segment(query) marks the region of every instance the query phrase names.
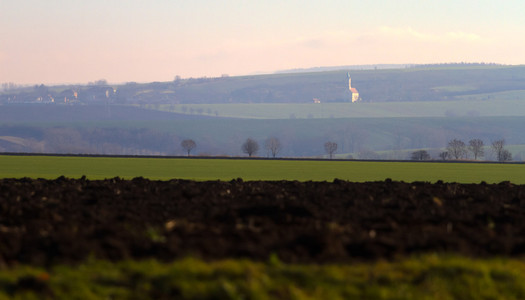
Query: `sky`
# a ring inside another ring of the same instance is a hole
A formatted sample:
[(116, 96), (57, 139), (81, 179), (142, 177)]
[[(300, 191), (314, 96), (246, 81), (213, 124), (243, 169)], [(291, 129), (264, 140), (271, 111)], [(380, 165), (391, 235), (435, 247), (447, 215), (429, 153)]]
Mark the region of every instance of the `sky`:
[(13, 82), (19, 84), (42, 84), (83, 83), (104, 79), (111, 83), (170, 81), (178, 75), (183, 78), (245, 75), (290, 69), (315, 67), (375, 64), (416, 64), (462, 62), (479, 62), (509, 64), (525, 64), (525, 1), (521, 0), (391, 0), (311, 0), (307, 1), (285, 0), (246, 1), (236, 0), (211, 1), (207, 0), (0, 0), (0, 82)]

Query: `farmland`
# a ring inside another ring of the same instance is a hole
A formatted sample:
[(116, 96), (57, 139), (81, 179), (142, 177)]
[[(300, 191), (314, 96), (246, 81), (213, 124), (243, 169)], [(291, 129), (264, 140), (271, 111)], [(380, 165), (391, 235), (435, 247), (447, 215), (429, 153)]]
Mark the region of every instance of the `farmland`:
[(140, 178), (125, 180), (114, 178), (106, 180), (68, 179), (62, 177), (55, 180), (0, 179), (1, 208), (0, 213), (0, 299), (134, 298), (231, 299), (364, 299), (426, 299), (475, 299), (479, 298), (520, 299), (525, 295), (522, 282), (525, 275), (523, 239), (524, 186), (510, 184), (405, 183), (392, 181), (360, 183), (345, 182), (247, 181), (242, 180), (201, 182), (182, 180), (156, 181)]
[[(8, 91), (1, 94), (0, 151), (21, 152), (17, 155), (0, 155), (0, 298), (97, 299), (161, 298), (212, 299), (525, 299), (524, 244), (525, 171), (522, 163), (354, 161), (347, 158), (365, 158), (360, 154), (372, 152), (382, 159), (407, 159), (412, 150), (427, 149), (435, 159), (450, 139), (482, 138), (488, 146), (492, 140), (504, 138), (516, 162), (525, 158), (525, 104), (524, 67), (488, 66), (436, 66), (389, 70), (352, 70), (352, 83), (359, 89), (364, 102), (356, 104), (348, 103), (346, 70), (297, 74), (280, 74), (218, 78), (181, 79), (163, 83), (25, 88), (20, 93)], [(262, 143), (271, 135), (282, 141), (281, 159), (241, 159), (240, 145), (249, 136)], [(147, 157), (70, 156), (27, 155), (23, 152), (152, 155)], [(329, 140), (340, 144), (335, 159), (290, 159), (285, 157), (324, 157), (323, 143)], [(191, 137), (197, 144), (194, 158), (167, 155), (181, 155), (180, 142)], [(38, 98), (71, 99), (74, 89), (80, 96), (69, 104), (33, 103)], [(483, 159), (495, 159), (487, 145)], [(312, 104), (312, 98), (321, 98), (322, 104)]]
[[(521, 258), (523, 242), (520, 238), (523, 190), (525, 178), (522, 164), (377, 162), (360, 161), (107, 157), (49, 156), (15, 156), (1, 155), (0, 160), (0, 177), (22, 179), (0, 179), (0, 220), (0, 298), (44, 299), (153, 298), (212, 299), (219, 296), (224, 299), (363, 299), (483, 298), (518, 299), (525, 295), (521, 282), (525, 276), (525, 266)], [(472, 185), (446, 182), (477, 183), (487, 183)], [(344, 182), (334, 178), (366, 183)], [(396, 181), (382, 181), (389, 177)]]
[(479, 183), (483, 181), (490, 183), (509, 181), (518, 184), (525, 184), (525, 174), (522, 164), (472, 163), (443, 163), (340, 161), (318, 160), (280, 160), (220, 159), (151, 158), (113, 158), (109, 157), (9, 156), (2, 155), (0, 159), (0, 178), (18, 178), (25, 177), (53, 179), (62, 176), (77, 178), (84, 176), (91, 179), (100, 179), (118, 177), (129, 179), (136, 177), (143, 177), (156, 180), (167, 180), (175, 178), (197, 180), (229, 180), (239, 178), (246, 180), (270, 180), (331, 181), (337, 178), (355, 182), (380, 181), (388, 178), (404, 182), (421, 181), (434, 182), (441, 180), (446, 182)]
[(186, 104), (164, 105), (148, 105), (144, 107), (155, 110), (174, 112), (189, 115), (253, 119), (314, 119), (319, 118), (323, 119), (330, 118), (385, 118), (438, 117), (470, 117), (525, 116), (525, 90), (511, 92), (478, 95), (472, 96), (461, 96), (462, 100), (438, 101), (363, 103), (324, 103), (316, 104), (312, 103), (292, 104), (286, 103), (222, 104)]
[[(0, 152), (60, 153), (71, 154), (181, 155), (180, 141), (192, 138), (198, 144), (194, 154), (218, 156), (241, 156), (240, 146), (246, 138), (253, 138), (262, 145), (268, 137), (277, 137), (284, 146), (279, 155), (286, 157), (319, 157), (324, 155), (323, 144), (329, 140), (338, 144), (338, 157), (365, 159), (407, 159), (409, 151), (427, 149), (435, 159), (451, 139), (482, 139), (488, 146), (493, 140), (505, 139), (507, 145), (512, 147), (513, 158), (519, 162), (525, 154), (520, 145), (525, 145), (524, 121), (525, 103), (525, 66), (473, 65), (452, 64), (440, 66), (422, 66), (398, 69), (351, 70), (352, 82), (358, 88), (363, 99), (361, 103), (348, 103), (348, 91), (347, 70), (216, 78), (198, 78), (178, 79), (172, 82), (134, 83), (110, 86), (106, 85), (39, 87), (26, 87), (2, 92), (0, 96), (4, 100), (0, 110)], [(34, 100), (47, 98), (50, 94), (56, 99), (71, 99), (62, 104)], [(320, 99), (320, 104), (313, 104), (312, 98)], [(487, 160), (494, 159), (487, 150)], [(381, 155), (367, 155), (373, 152), (381, 152)]]

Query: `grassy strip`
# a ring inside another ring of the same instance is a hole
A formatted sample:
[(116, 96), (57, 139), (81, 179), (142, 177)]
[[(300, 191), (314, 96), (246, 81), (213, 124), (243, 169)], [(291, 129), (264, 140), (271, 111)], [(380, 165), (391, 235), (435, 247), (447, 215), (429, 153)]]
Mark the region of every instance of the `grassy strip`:
[(103, 261), (90, 261), (77, 266), (56, 266), (48, 270), (23, 266), (0, 270), (0, 299), (210, 299), (523, 299), (525, 295), (525, 261), (513, 259), (492, 259), (484, 260), (450, 256), (427, 255), (394, 262), (378, 262), (367, 264), (317, 265), (313, 264), (303, 265), (284, 264), (274, 257), (265, 263), (254, 262), (246, 260), (227, 260), (207, 263), (197, 259), (189, 258), (166, 264), (153, 260), (112, 263)]
[(390, 178), (394, 180), (410, 182), (417, 181), (435, 182), (441, 180), (446, 182), (477, 183), (484, 181), (488, 183), (498, 183), (502, 181), (510, 181), (517, 184), (525, 184), (525, 173), (521, 164), (435, 163), (393, 162), (335, 161), (242, 160), (228, 159), (191, 159), (80, 157), (24, 156), (0, 156), (0, 178), (18, 178), (25, 177), (55, 179), (61, 175), (72, 178), (79, 178), (84, 175), (91, 179), (100, 179), (118, 177), (129, 179), (140, 176), (156, 180), (182, 179), (201, 180), (228, 180), (239, 178), (246, 180), (271, 180), (330, 181), (336, 178), (355, 182), (378, 181)]

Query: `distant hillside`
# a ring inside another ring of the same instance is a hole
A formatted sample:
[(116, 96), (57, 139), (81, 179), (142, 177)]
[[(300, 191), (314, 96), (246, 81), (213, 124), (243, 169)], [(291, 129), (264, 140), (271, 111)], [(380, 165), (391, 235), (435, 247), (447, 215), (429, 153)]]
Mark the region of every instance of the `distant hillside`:
[[(348, 90), (347, 70), (282, 74), (221, 78), (186, 79), (168, 83), (155, 83), (133, 86), (120, 87), (121, 94), (127, 102), (138, 103), (194, 104), (233, 103), (311, 103), (313, 98), (317, 98), (324, 102), (345, 102), (350, 100), (350, 94)], [(483, 66), (447, 65), (399, 69), (355, 70), (350, 72), (352, 79), (352, 86), (358, 89), (364, 102), (419, 101), (440, 101), (453, 99), (460, 96), (473, 95), (525, 89), (525, 66), (513, 67), (487, 65)]]
[(88, 122), (111, 121), (147, 121), (205, 119), (210, 117), (198, 115), (191, 115), (165, 112), (124, 105), (111, 105), (107, 106), (101, 105), (64, 105), (42, 104), (11, 104), (1, 106), (0, 113), (0, 124), (14, 123), (17, 124), (23, 123), (48, 122), (54, 123), (73, 122)]
[(364, 102), (421, 101), (442, 101), (454, 99), (467, 99), (471, 97), (479, 99), (481, 95), (521, 90), (525, 90), (525, 66), (451, 64), (449, 65), (436, 65), (418, 66), (396, 69), (338, 70), (231, 77), (178, 79), (170, 82), (156, 82), (143, 84), (131, 83), (120, 85), (107, 85), (104, 81), (85, 86), (59, 86), (47, 87), (42, 85), (17, 89), (4, 90), (0, 95), (0, 104), (12, 103), (97, 104), (207, 104), (232, 103), (310, 103), (314, 97), (324, 102), (345, 102), (351, 100), (348, 88), (347, 71), (351, 74), (353, 87), (357, 88)]
[[(18, 87), (6, 84), (0, 94), (0, 152), (26, 152), (159, 155), (185, 154), (179, 143), (186, 139), (193, 139), (198, 144), (195, 154), (210, 155), (242, 155), (241, 146), (247, 138), (254, 138), (261, 146), (260, 156), (268, 155), (262, 148), (267, 137), (277, 137), (284, 147), (278, 156), (307, 157), (324, 155), (324, 142), (331, 141), (338, 143), (338, 157), (404, 159), (412, 149), (428, 149), (434, 159), (451, 139), (459, 138), (466, 142), (474, 138), (482, 139), (487, 146), (494, 140), (505, 139), (515, 161), (525, 157), (525, 80), (525, 66), (477, 65), (455, 65), (418, 66), (396, 69), (338, 70), (231, 77), (178, 79), (170, 82), (136, 83), (109, 85), (102, 80), (87, 85)], [(342, 103), (349, 100), (347, 71), (351, 74), (353, 87), (358, 89), (364, 103)], [(488, 146), (485, 159), (493, 159)], [(314, 104), (312, 98), (320, 99), (321, 104)]]

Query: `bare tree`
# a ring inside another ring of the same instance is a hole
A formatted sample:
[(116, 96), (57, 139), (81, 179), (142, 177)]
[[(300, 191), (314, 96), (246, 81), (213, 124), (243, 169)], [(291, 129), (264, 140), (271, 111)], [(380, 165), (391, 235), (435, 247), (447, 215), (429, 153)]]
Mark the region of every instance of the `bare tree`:
[(282, 148), (282, 146), (278, 138), (274, 137), (269, 137), (265, 142), (265, 147), (267, 151), (268, 154), (272, 153), (271, 154), (274, 159), (278, 153)]
[(430, 160), (431, 157), (430, 157), (429, 153), (425, 150), (420, 150), (412, 152), (411, 157), (412, 160), (417, 160), (421, 161), (426, 160)]
[(250, 138), (248, 138), (242, 146), (241, 148), (243, 152), (249, 155), (249, 157), (250, 157), (258, 152), (259, 148), (259, 147), (258, 143), (254, 140)]
[(190, 156), (191, 151), (195, 148), (196, 148), (196, 142), (191, 139), (186, 139), (181, 142), (181, 147), (186, 151), (188, 156)]
[(470, 152), (474, 155), (474, 159), (477, 160), (477, 158), (483, 156), (484, 154), (484, 149), (483, 151), (484, 144), (482, 140), (478, 139), (473, 139), (469, 141), (469, 144), (468, 148)]
[(512, 154), (506, 149), (505, 148), (502, 152), (501, 156), (501, 160), (499, 160), (503, 162), (508, 161), (512, 161)]
[(447, 151), (443, 151), (445, 152), (441, 152), (439, 155), (439, 157), (443, 160), (447, 160), (449, 157), (449, 152)]
[(465, 144), (462, 140), (454, 139), (448, 143), (447, 149), (450, 156), (455, 159), (459, 159), (463, 158), (466, 154), (467, 153)]
[(504, 149), (505, 141), (504, 139), (500, 139), (502, 140), (497, 140), (492, 142), (492, 149), (493, 151), (496, 155), (497, 160), (501, 162), (508, 161), (512, 160), (512, 156), (510, 152), (508, 150)]
[(337, 143), (328, 141), (324, 145), (325, 151), (329, 154), (329, 158), (332, 159), (333, 155), (336, 151), (338, 146)]
[(498, 161), (501, 161), (501, 155), (504, 148), (505, 142), (504, 138), (500, 140), (497, 140), (492, 142), (491, 146), (494, 153), (495, 154)]

